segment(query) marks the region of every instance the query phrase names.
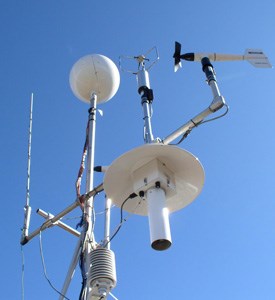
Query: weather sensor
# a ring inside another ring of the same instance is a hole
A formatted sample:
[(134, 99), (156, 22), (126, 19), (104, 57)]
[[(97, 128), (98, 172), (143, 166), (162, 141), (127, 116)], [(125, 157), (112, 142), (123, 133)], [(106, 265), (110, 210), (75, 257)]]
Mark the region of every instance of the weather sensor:
[(104, 189), (108, 197), (112, 199), (112, 203), (120, 207), (125, 199), (131, 194), (134, 193), (138, 196), (128, 200), (122, 208), (131, 213), (146, 216), (149, 218), (150, 235), (152, 248), (156, 250), (164, 250), (170, 247), (172, 242), (169, 221), (169, 214), (173, 212), (181, 209), (193, 201), (200, 193), (202, 189), (204, 181), (204, 171), (202, 166), (197, 158), (187, 151), (175, 146), (164, 145), (161, 143), (149, 143), (132, 150), (124, 154), (118, 158), (110, 165), (105, 174), (104, 183)]
[(179, 42), (175, 42), (175, 51), (173, 56), (174, 58), (174, 65), (175, 73), (181, 66), (181, 59), (188, 61), (200, 61), (206, 57), (211, 61), (240, 61), (245, 60), (252, 64), (254, 67), (261, 68), (271, 68), (272, 66), (263, 51), (259, 49), (246, 49), (244, 54), (240, 55), (230, 54), (208, 53), (189, 53), (181, 54), (181, 45)]
[[(175, 70), (179, 67), (182, 59), (189, 61), (200, 61), (212, 94), (212, 99), (205, 109), (164, 138), (154, 137), (151, 121), (154, 96), (149, 79), (149, 71), (159, 59), (157, 48), (154, 47), (144, 54), (131, 57), (127, 56), (120, 57), (120, 66), (122, 70), (127, 71), (135, 75), (137, 80), (137, 89), (140, 99), (143, 112), (143, 136), (144, 144), (129, 151), (117, 158), (108, 166), (94, 167), (95, 145), (95, 136), (97, 105), (109, 101), (117, 92), (120, 81), (119, 71), (114, 63), (108, 58), (99, 54), (90, 54), (79, 59), (73, 66), (70, 73), (70, 86), (75, 96), (82, 101), (89, 104), (89, 112), (85, 143), (79, 172), (76, 184), (77, 196), (75, 201), (55, 216), (40, 209), (36, 212), (47, 220), (35, 230), (29, 234), (29, 229), (31, 210), (29, 198), (30, 182), (30, 161), (31, 147), (33, 94), (31, 100), (28, 153), (28, 167), (27, 190), (24, 220), (22, 231), (21, 244), (25, 244), (44, 230), (56, 225), (79, 238), (62, 289), (59, 293), (59, 300), (68, 299), (66, 295), (77, 265), (79, 263), (83, 282), (78, 300), (106, 300), (108, 296), (115, 298), (110, 292), (117, 284), (115, 257), (114, 253), (110, 248), (111, 242), (123, 223), (122, 211), (148, 217), (151, 247), (156, 250), (166, 250), (171, 246), (172, 242), (169, 220), (169, 215), (183, 208), (195, 200), (201, 192), (204, 184), (204, 170), (198, 158), (189, 152), (176, 146), (188, 136), (195, 127), (223, 116), (227, 113), (228, 107), (219, 89), (212, 61), (247, 60), (255, 66), (267, 68), (272, 66), (261, 50), (247, 50), (244, 55), (234, 55), (211, 53), (191, 53), (181, 54), (181, 45), (176, 41), (174, 54)], [(104, 237), (100, 242), (96, 241), (94, 230), (94, 196), (105, 190), (105, 212)], [(82, 209), (81, 233), (61, 221), (61, 218), (78, 207)], [(114, 234), (110, 235), (110, 218), (111, 202), (121, 209), (121, 222)], [(84, 168), (87, 155), (86, 186), (84, 195), (80, 193), (80, 183)], [(94, 171), (105, 172), (103, 182), (94, 188)], [(132, 60), (138, 65), (134, 71), (122, 66), (122, 60)], [(225, 112), (211, 119), (207, 117), (225, 108)], [(171, 143), (180, 138), (176, 144)]]
[(115, 64), (110, 59), (105, 56), (98, 54), (91, 54), (83, 57), (78, 60), (74, 65), (71, 70), (70, 75), (70, 85), (73, 92), (77, 98), (85, 102), (90, 103), (92, 93), (97, 94), (97, 103), (107, 102), (109, 100), (115, 95), (117, 91), (119, 86), (120, 80), (119, 72)]

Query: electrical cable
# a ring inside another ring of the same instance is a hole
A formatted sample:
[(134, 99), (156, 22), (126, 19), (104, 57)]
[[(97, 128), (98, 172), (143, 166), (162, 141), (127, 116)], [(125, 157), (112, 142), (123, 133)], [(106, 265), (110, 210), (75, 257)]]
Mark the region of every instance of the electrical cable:
[(23, 247), (21, 244), (21, 252), (22, 262), (21, 277), (21, 299), (24, 300), (25, 291), (24, 286), (25, 265), (25, 261), (23, 249)]
[(67, 300), (71, 300), (68, 298), (64, 295), (56, 288), (55, 287), (51, 282), (47, 274), (47, 273), (44, 257), (43, 253), (42, 240), (42, 231), (40, 231), (39, 234), (39, 239), (40, 255), (43, 268), (44, 276), (51, 287), (51, 288), (61, 296), (65, 298)]
[(84, 298), (83, 296), (85, 288), (87, 279), (86, 276), (84, 268), (84, 256), (82, 252), (79, 259), (79, 266), (81, 271), (82, 279), (82, 285), (79, 297), (79, 300), (85, 299)]
[[(89, 122), (87, 123), (86, 132), (85, 141), (82, 154), (80, 167), (79, 168), (77, 179), (75, 183), (77, 197), (81, 200), (80, 198), (81, 194), (80, 192), (81, 186), (82, 177), (85, 169), (85, 162), (88, 151), (88, 142), (89, 144), (88, 138), (89, 126)], [(82, 204), (82, 209), (83, 207), (83, 203), (79, 202)]]
[(109, 240), (108, 242), (109, 244), (118, 233), (120, 230), (123, 223), (123, 222), (127, 221), (123, 219), (123, 207), (125, 204), (130, 198), (130, 196), (124, 200), (121, 206), (120, 213), (120, 222), (116, 230)]
[[(212, 119), (203, 120), (197, 123), (195, 123), (192, 119), (190, 120), (194, 125), (196, 127), (197, 127), (205, 123), (213, 121), (223, 117), (227, 114), (229, 110), (229, 106), (226, 104), (223, 105), (226, 107), (226, 111), (222, 114), (216, 117), (210, 118)], [(195, 127), (191, 127), (193, 128), (190, 128), (186, 131), (178, 142), (174, 144), (168, 144), (171, 145), (178, 145), (184, 140), (185, 140), (194, 128)]]
[(222, 114), (216, 117), (213, 117), (213, 118), (202, 121), (196, 124), (196, 126), (198, 126), (202, 124), (216, 120), (223, 117), (227, 114), (229, 110), (229, 106), (226, 104), (223, 105), (226, 107), (226, 111)]
[[(112, 235), (108, 242), (106, 243), (105, 247), (109, 244), (118, 233), (120, 230), (122, 225), (127, 219), (123, 218), (123, 208), (126, 203), (129, 199), (132, 199), (136, 197), (138, 195), (134, 193), (133, 193), (129, 195), (123, 202), (121, 206), (120, 213), (120, 222), (115, 231)], [(137, 207), (136, 206), (135, 211), (136, 209), (140, 204), (142, 199), (138, 202)]]

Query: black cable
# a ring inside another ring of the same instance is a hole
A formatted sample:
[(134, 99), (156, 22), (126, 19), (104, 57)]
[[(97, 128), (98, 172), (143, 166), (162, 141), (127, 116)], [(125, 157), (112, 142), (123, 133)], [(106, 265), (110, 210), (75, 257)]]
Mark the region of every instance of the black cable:
[(183, 135), (182, 137), (177, 143), (173, 144), (168, 144), (171, 145), (179, 145), (183, 140), (187, 138), (190, 133), (191, 133), (192, 129), (188, 129)]
[(123, 202), (121, 206), (120, 215), (120, 223), (118, 227), (112, 236), (109, 240), (107, 244), (104, 246), (107, 246), (113, 239), (118, 233), (121, 228), (122, 225), (124, 221), (125, 221), (127, 220), (123, 219), (123, 208), (126, 203), (129, 199), (132, 199), (136, 197), (138, 195), (134, 193), (133, 193), (129, 195)]
[[(207, 120), (203, 120), (197, 123), (195, 123), (192, 119), (190, 120), (194, 125), (196, 127), (197, 127), (205, 123), (213, 121), (223, 117), (228, 113), (229, 109), (228, 105), (226, 104), (223, 105), (226, 107), (226, 111), (222, 114), (218, 116)], [(168, 144), (171, 145), (178, 145), (184, 140), (185, 140), (194, 128), (195, 127), (191, 127), (193, 128), (190, 128), (184, 133), (182, 137), (177, 143), (173, 144)]]
[(47, 281), (53, 290), (59, 294), (59, 295), (63, 297), (67, 300), (71, 300), (68, 298), (59, 291), (58, 291), (57, 287), (56, 289), (54, 285), (53, 285), (48, 277), (45, 264), (43, 252), (42, 241), (42, 231), (40, 231), (39, 234), (40, 240), (39, 238), (40, 253), (43, 269), (44, 275)]
[(82, 285), (79, 297), (79, 300), (82, 300), (83, 298), (83, 293), (85, 289), (87, 279), (86, 276), (84, 269), (84, 256), (82, 252), (79, 259), (79, 266), (81, 271), (82, 279)]
[(25, 265), (25, 260), (24, 256), (23, 247), (21, 244), (21, 250), (22, 262), (21, 277), (21, 299), (24, 300), (25, 291), (24, 288), (24, 281)]

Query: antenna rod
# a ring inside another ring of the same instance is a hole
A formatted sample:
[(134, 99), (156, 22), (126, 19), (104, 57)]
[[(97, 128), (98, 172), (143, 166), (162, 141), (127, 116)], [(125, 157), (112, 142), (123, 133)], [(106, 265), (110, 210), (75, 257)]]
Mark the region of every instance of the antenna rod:
[(31, 93), (30, 106), (29, 126), (28, 148), (28, 155), (27, 174), (26, 194), (26, 203), (24, 207), (25, 212), (24, 217), (24, 225), (22, 231), (22, 239), (24, 239), (28, 235), (30, 220), (31, 211), (30, 202), (30, 181), (31, 161), (31, 153), (32, 133), (32, 125), (33, 105), (33, 93)]

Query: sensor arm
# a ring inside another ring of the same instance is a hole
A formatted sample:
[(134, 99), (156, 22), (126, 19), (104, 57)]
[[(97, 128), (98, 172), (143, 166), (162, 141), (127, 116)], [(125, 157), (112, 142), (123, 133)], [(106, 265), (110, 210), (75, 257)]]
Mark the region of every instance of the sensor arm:
[[(57, 222), (64, 216), (72, 211), (80, 205), (79, 199), (76, 199), (72, 204), (59, 213), (53, 217), (48, 219), (39, 227), (27, 236), (22, 237), (21, 241), (21, 245), (25, 245), (27, 243), (41, 232), (50, 227), (55, 223)], [(92, 197), (103, 190), (103, 183), (102, 183), (89, 192), (83, 195), (83, 200), (85, 201), (91, 197)]]
[(214, 72), (213, 67), (208, 57), (204, 57), (201, 61), (202, 65), (202, 69), (206, 76), (208, 84), (211, 88), (213, 96), (213, 100), (209, 107), (208, 107), (200, 113), (183, 125), (162, 140), (163, 144), (168, 144), (170, 143), (180, 136), (191, 130), (195, 127), (199, 125), (207, 116), (219, 110), (225, 105), (225, 101), (219, 90)]

